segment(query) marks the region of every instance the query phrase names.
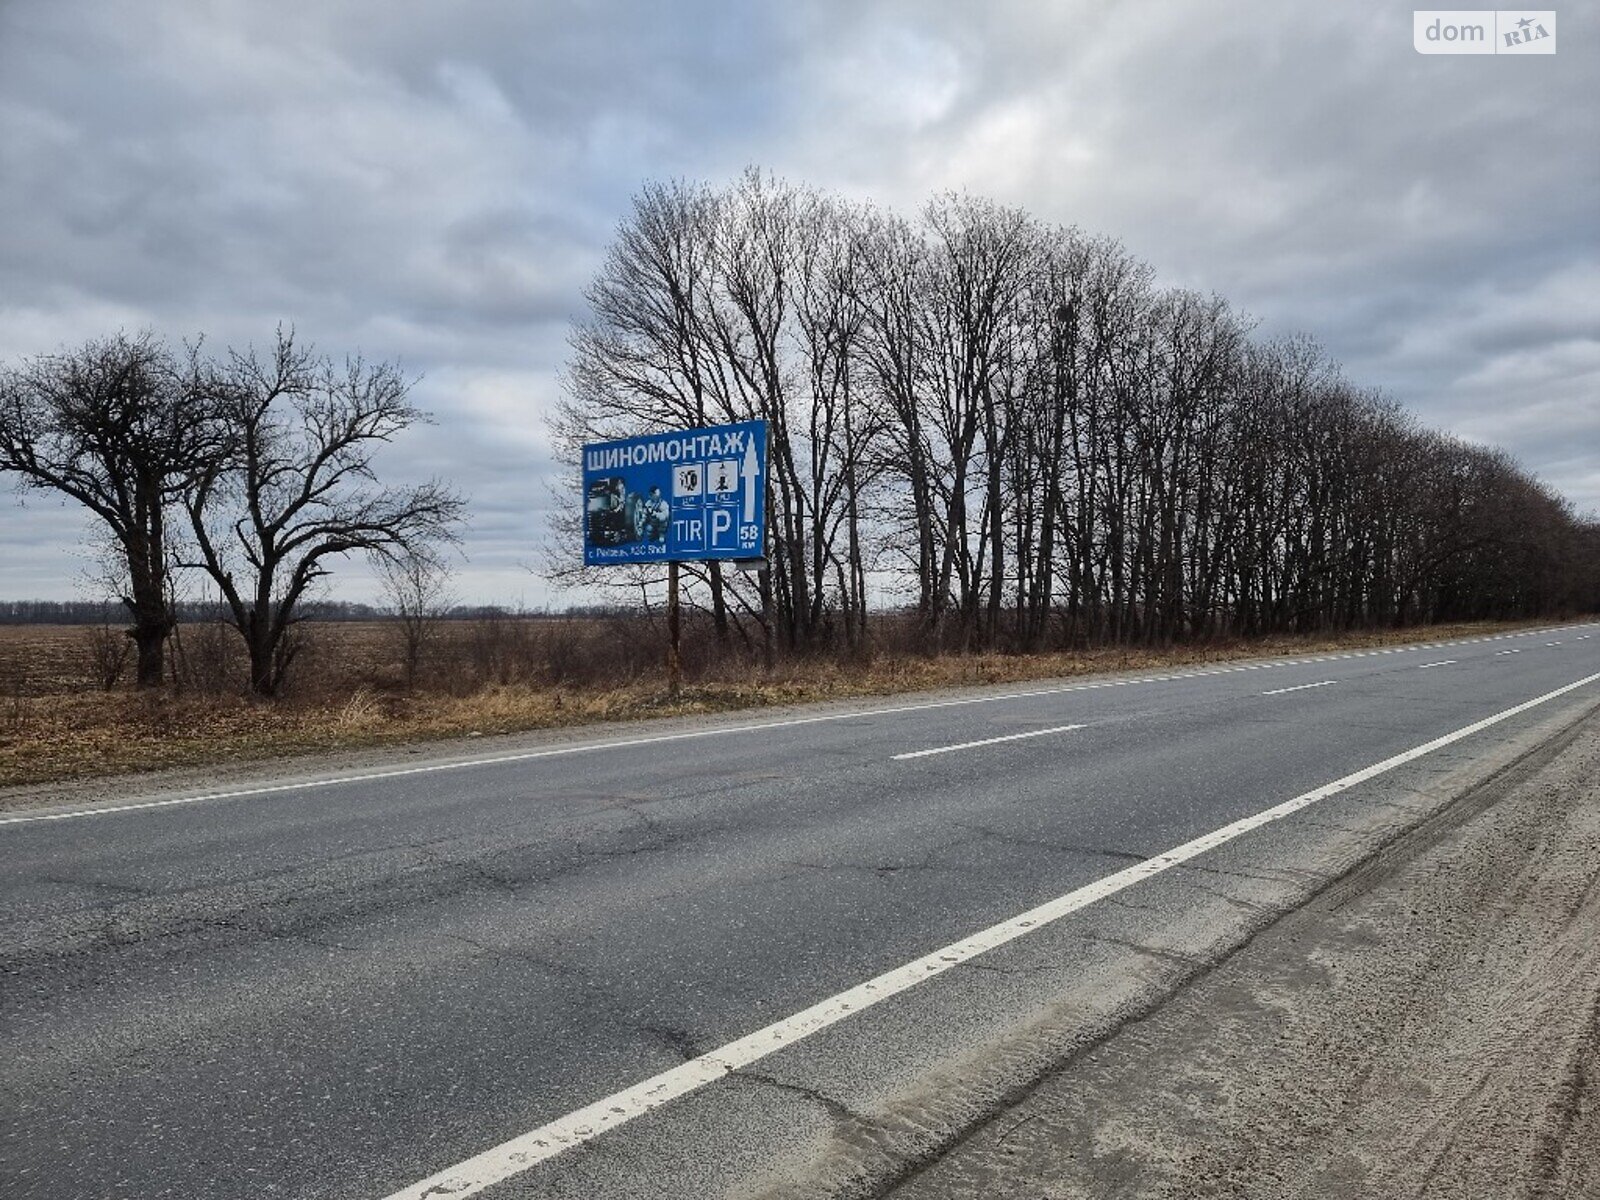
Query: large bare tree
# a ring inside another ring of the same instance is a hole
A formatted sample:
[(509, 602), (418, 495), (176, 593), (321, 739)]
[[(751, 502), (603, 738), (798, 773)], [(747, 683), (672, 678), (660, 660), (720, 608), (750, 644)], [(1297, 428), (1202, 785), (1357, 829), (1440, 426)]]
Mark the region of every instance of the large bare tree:
[(137, 648), (137, 683), (146, 688), (162, 682), (165, 643), (174, 626), (168, 577), (169, 561), (166, 516), (176, 496), (191, 484), (209, 455), (209, 425), (197, 417), (196, 359), (193, 353), (178, 357), (151, 333), (119, 334), (74, 349), (36, 357), (0, 374), (0, 470), (17, 474), (23, 487), (66, 495), (89, 509), (108, 533), (114, 560), (112, 575), (132, 622), (128, 634)]
[(351, 359), (340, 365), (295, 341), (292, 331), (280, 330), (271, 355), (233, 352), (209, 373), (210, 423), (225, 452), (217, 456), (183, 496), (197, 555), (191, 562), (214, 579), (250, 654), (250, 689), (264, 696), (280, 691), (297, 646), (290, 634), (306, 591), (330, 572), (333, 561), (356, 553), (395, 558), (426, 556), (435, 544), (453, 539), (464, 512), (463, 500), (441, 481), (399, 487), (380, 484), (371, 461), (376, 448), (426, 416), (408, 402), (410, 383), (394, 365)]
[[(1594, 530), (1511, 462), (1424, 431), (1378, 393), (1354, 388), (1310, 338), (1255, 343), (1249, 322), (1219, 297), (1158, 287), (1152, 270), (1114, 241), (1041, 225), (1023, 213), (968, 196), (939, 196), (911, 220), (871, 211), (750, 171), (724, 190), (677, 182), (645, 189), (589, 293), (592, 315), (576, 329), (568, 395), (557, 428), (569, 449), (598, 436), (761, 416), (769, 423), (771, 569), (760, 578), (772, 623), (790, 649), (826, 646), (840, 615), (848, 641), (863, 640), (870, 562), (872, 589), (914, 597), (924, 645), (987, 648), (1168, 641), (1238, 632), (1302, 631), (1486, 615), (1547, 615), (1594, 600)], [(737, 580), (713, 594), (730, 596), (736, 612), (746, 590)]]

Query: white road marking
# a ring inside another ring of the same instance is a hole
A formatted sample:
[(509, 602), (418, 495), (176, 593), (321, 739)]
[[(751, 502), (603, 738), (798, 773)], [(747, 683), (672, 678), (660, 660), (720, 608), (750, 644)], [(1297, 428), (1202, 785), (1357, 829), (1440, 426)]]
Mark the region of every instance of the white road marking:
[(1515, 648), (1511, 649), (1507, 649), (1496, 652), (1496, 656), (1501, 656), (1517, 654), (1521, 652), (1520, 649)]
[[(653, 744), (911, 712), (1067, 694), (1082, 691), (1211, 677), (1239, 671), (1270, 669), (1328, 661), (1336, 656), (1330, 654), (1312, 658), (1220, 667), (1144, 677), (1071, 684), (994, 695), (925, 702), (699, 730), (590, 743), (385, 770), (91, 808), (0, 817), (0, 827), (101, 816), (367, 782)], [(1492, 640), (1549, 634), (1549, 629), (1497, 635)], [(1387, 649), (1356, 652), (1357, 658), (1397, 652)], [(1406, 652), (1420, 647), (1401, 647), (1398, 652)], [(1588, 628), (1582, 625), (1565, 628)]]
[(1077, 730), (1084, 728), (1083, 724), (1071, 724), (1063, 726), (1029, 731), (934, 748), (892, 755), (892, 760), (901, 761), (949, 753), (962, 750)]
[(1458, 660), (1440, 660), (1442, 661), (1432, 662), (1427, 664), (1423, 664), (1418, 667), (1419, 670), (1448, 665), (1455, 665)]
[(1318, 682), (1264, 691), (1261, 695), (1266, 696), (1279, 695), (1297, 691), (1330, 686), (1339, 681), (1333, 680), (1327, 680)]
[(65, 820), (239, 798), (330, 787), (600, 751), (878, 716), (1029, 698), (1144, 683), (1183, 680), (1216, 673), (1209, 671), (1154, 677), (1084, 683), (989, 696), (943, 700), (674, 733), (574, 745), (310, 780), (79, 810), (0, 817), (0, 826)]
[(1458, 729), (1211, 832), (1051, 900), (815, 1004), (792, 1015), (520, 1135), (391, 1194), (384, 1200), (418, 1200), (443, 1195), (455, 1200), (482, 1191), (793, 1044), (957, 966), (1266, 825), (1600, 679), (1599, 672)]

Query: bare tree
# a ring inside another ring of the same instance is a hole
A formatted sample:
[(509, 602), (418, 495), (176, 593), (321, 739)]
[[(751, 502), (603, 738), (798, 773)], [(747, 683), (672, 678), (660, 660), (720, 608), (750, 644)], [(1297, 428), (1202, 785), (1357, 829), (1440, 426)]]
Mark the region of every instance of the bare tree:
[(801, 365), (792, 401), (805, 419), (785, 422), (791, 440), (798, 439), (805, 448), (806, 555), (809, 569), (811, 606), (803, 626), (814, 632), (824, 628), (831, 570), (837, 581), (832, 593), (843, 615), (846, 643), (857, 645), (866, 635), (866, 550), (862, 527), (862, 507), (877, 483), (878, 472), (867, 451), (882, 429), (881, 407), (867, 400), (866, 371), (857, 371), (867, 317), (862, 297), (867, 285), (864, 242), (869, 223), (868, 213), (809, 192), (803, 196), (796, 225), (793, 339)]
[(118, 597), (133, 621), (127, 635), (137, 646), (137, 683), (144, 688), (162, 683), (165, 643), (174, 626), (168, 583), (167, 512), (175, 497), (192, 482), (208, 455), (208, 425), (196, 419), (195, 355), (181, 363), (152, 333), (131, 337), (121, 333), (74, 350), (34, 358), (0, 375), (0, 470), (18, 474), (23, 487), (62, 493), (87, 507), (107, 530), (117, 551)]
[[(1552, 614), (1595, 595), (1595, 530), (1512, 462), (1424, 431), (1379, 393), (1355, 388), (1310, 338), (1253, 343), (1250, 322), (1219, 297), (1159, 288), (1152, 270), (1113, 240), (1042, 226), (1024, 213), (967, 196), (939, 196), (912, 221), (871, 211), (750, 171), (721, 191), (679, 182), (645, 189), (589, 293), (592, 316), (576, 328), (568, 395), (555, 429), (569, 450), (597, 437), (760, 416), (769, 425), (771, 568), (758, 579), (762, 630), (794, 649), (825, 646), (840, 614), (850, 642), (864, 637), (869, 562), (875, 586), (913, 596), (929, 648), (1144, 642), (1488, 616)], [(728, 580), (715, 594), (718, 614), (758, 611), (746, 583)]]
[[(716, 231), (727, 201), (702, 185), (649, 184), (634, 198), (632, 210), (586, 293), (592, 315), (572, 331), (573, 358), (567, 372), (568, 398), (559, 405), (553, 428), (557, 441), (575, 457), (582, 442), (622, 436), (646, 429), (682, 428), (743, 419), (750, 415), (739, 406), (730, 372), (713, 341), (711, 315), (717, 281)], [(730, 642), (729, 586), (720, 562), (709, 562), (690, 573), (706, 580), (718, 642)], [(553, 575), (628, 589), (642, 586), (650, 572), (576, 569)], [(582, 541), (578, 530), (563, 530), (557, 541)]]
[(376, 559), (383, 594), (398, 632), (406, 686), (414, 687), (424, 650), (437, 632), (452, 603), (448, 565), (434, 555), (421, 552), (394, 556), (380, 556)]
[(330, 572), (333, 561), (357, 551), (394, 559), (423, 555), (440, 542), (452, 540), (465, 511), (462, 499), (441, 481), (403, 488), (380, 485), (371, 463), (375, 449), (426, 416), (408, 403), (410, 384), (392, 364), (347, 360), (342, 366), (295, 343), (293, 332), (280, 330), (271, 356), (234, 352), (210, 373), (211, 418), (218, 442), (225, 448), (183, 495), (197, 557), (192, 563), (214, 579), (249, 653), (251, 690), (270, 697), (281, 689), (297, 645), (290, 633), (307, 589)]

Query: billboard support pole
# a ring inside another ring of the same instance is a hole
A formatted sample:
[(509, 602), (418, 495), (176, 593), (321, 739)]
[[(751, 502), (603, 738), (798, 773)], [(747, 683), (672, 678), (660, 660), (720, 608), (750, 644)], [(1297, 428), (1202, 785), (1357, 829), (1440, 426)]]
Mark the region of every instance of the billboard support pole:
[(676, 560), (668, 562), (667, 610), (668, 642), (666, 666), (668, 693), (671, 698), (679, 697), (681, 687), (680, 628), (680, 565)]
[(758, 580), (761, 604), (761, 619), (763, 635), (763, 662), (765, 670), (770, 674), (775, 666), (774, 632), (772, 617), (772, 595), (770, 566), (763, 566), (758, 575)]

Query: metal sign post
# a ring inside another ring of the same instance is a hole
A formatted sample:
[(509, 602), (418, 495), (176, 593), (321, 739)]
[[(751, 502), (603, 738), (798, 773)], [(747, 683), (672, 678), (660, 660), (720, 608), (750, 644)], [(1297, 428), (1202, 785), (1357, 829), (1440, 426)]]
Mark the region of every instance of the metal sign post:
[(680, 565), (677, 561), (670, 561), (668, 567), (667, 620), (669, 637), (667, 655), (667, 680), (669, 696), (675, 698), (680, 694), (681, 686), (679, 579)]
[(583, 447), (584, 557), (585, 565), (664, 564), (668, 567), (668, 691), (675, 697), (681, 688), (680, 631), (680, 564), (687, 562), (762, 560), (766, 547), (767, 422), (758, 420), (590, 444)]

